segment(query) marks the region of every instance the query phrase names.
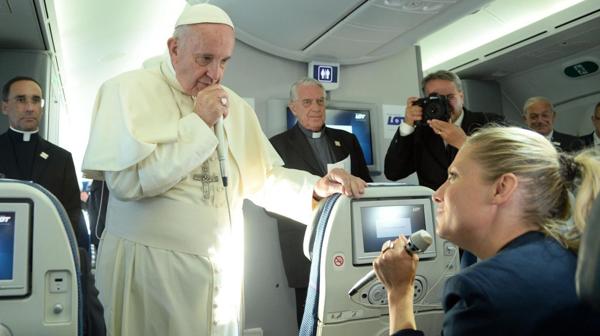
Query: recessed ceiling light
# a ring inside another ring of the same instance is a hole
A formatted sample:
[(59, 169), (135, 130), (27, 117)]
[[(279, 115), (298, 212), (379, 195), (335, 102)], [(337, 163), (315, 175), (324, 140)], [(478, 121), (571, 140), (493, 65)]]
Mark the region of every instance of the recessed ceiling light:
[(404, 6), (405, 2), (410, 2), (417, 3), (421, 1), (415, 1), (397, 0), (384, 0), (384, 4), (389, 6), (398, 7)]
[(391, 7), (397, 8), (401, 10), (410, 12), (415, 13), (415, 12), (428, 13), (436, 12), (443, 8), (446, 5), (443, 3), (434, 1), (418, 0), (384, 0), (384, 4)]
[(445, 4), (441, 3), (434, 3), (430, 2), (430, 3), (423, 5), (421, 9), (424, 12), (432, 12), (437, 11), (443, 8)]

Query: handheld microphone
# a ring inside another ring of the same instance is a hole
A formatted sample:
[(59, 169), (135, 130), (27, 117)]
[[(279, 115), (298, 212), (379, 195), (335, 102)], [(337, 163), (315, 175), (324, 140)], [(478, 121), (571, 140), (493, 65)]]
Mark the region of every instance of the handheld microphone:
[(224, 188), (227, 187), (228, 183), (227, 162), (227, 146), (225, 140), (223, 122), (223, 117), (221, 116), (217, 121), (214, 127), (215, 134), (218, 140), (217, 151), (217, 155), (219, 160), (220, 166), (221, 175)]
[[(415, 253), (419, 253), (424, 251), (431, 245), (433, 238), (427, 231), (423, 230), (419, 230), (411, 235), (408, 239), (407, 243), (404, 247), (407, 253), (411, 254)], [(349, 296), (353, 296), (368, 283), (376, 278), (376, 274), (374, 270), (371, 270), (354, 284), (348, 293)]]

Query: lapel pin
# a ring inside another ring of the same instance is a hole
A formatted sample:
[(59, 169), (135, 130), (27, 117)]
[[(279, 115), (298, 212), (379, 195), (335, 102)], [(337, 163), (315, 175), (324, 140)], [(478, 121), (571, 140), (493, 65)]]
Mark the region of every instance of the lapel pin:
[(341, 147), (341, 143), (340, 142), (336, 140), (337, 141), (334, 141), (335, 146), (340, 147)]
[(42, 159), (46, 159), (50, 156), (47, 154), (48, 153), (42, 152), (40, 153), (40, 157), (44, 158)]

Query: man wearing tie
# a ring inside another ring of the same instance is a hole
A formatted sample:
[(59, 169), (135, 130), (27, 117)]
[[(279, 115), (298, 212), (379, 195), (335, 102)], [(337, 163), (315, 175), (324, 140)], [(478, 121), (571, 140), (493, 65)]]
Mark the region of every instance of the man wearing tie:
[(594, 130), (592, 133), (585, 135), (579, 138), (584, 142), (585, 147), (600, 146), (600, 102), (595, 105), (594, 112), (591, 117), (592, 122), (594, 126)]
[[(317, 176), (325, 176), (328, 171), (328, 165), (343, 161), (349, 163), (351, 167), (341, 167), (351, 171), (352, 175), (359, 177), (367, 182), (372, 182), (362, 150), (355, 135), (342, 130), (331, 128), (325, 126), (326, 110), (326, 102), (324, 86), (318, 81), (311, 78), (302, 78), (294, 83), (291, 88), (288, 106), (298, 121), (292, 128), (271, 138), (272, 145), (284, 161), (284, 167), (303, 170)], [(303, 254), (303, 239), (306, 228), (304, 224), (279, 216), (278, 224), (282, 257), (289, 286), (296, 290), (297, 317), (299, 326), (302, 318), (307, 290), (310, 270), (310, 262)]]

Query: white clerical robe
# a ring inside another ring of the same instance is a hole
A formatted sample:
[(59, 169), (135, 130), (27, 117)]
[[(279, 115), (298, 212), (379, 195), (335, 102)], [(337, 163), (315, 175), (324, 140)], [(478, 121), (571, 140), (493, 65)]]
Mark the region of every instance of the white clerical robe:
[(104, 307), (108, 333), (113, 336), (154, 335), (237, 335), (243, 271), (243, 225), (242, 202), (245, 197), (267, 209), (306, 223), (312, 219), (311, 198), (317, 177), (301, 171), (282, 168), (283, 163), (262, 132), (254, 112), (246, 102), (229, 89), (229, 115), (224, 122), (228, 153), (229, 186), (225, 189), (219, 176), (219, 163), (215, 154), (217, 140), (213, 131), (193, 111), (193, 100), (183, 92), (175, 77), (169, 59), (165, 59), (154, 67), (125, 73), (108, 81), (101, 87), (95, 104), (90, 137), (83, 164), (84, 173), (90, 178), (105, 178), (111, 192), (107, 210), (106, 227), (99, 250), (97, 264), (97, 284)]

